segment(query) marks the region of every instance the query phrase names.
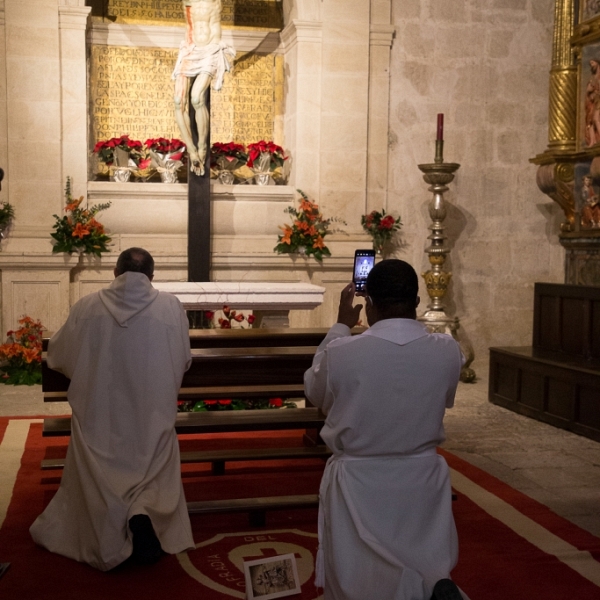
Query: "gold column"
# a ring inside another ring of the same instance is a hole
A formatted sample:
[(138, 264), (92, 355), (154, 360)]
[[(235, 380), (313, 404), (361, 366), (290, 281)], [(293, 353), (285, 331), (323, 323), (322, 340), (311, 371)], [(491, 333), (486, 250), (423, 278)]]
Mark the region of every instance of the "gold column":
[(552, 67), (550, 73), (549, 122), (548, 137), (550, 150), (571, 151), (576, 149), (577, 82), (577, 68), (574, 62), (570, 40), (573, 34), (574, 26), (574, 20), (575, 0), (555, 0), (555, 18), (553, 44), (553, 54)]

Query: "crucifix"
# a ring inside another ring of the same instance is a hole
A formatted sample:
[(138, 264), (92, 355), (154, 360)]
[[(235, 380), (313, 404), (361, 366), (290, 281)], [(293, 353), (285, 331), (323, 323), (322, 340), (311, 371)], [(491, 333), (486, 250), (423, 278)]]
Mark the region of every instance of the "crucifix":
[(175, 81), (175, 118), (188, 152), (189, 160), (188, 185), (188, 281), (210, 281), (210, 238), (211, 222), (210, 199), (210, 93), (211, 81), (215, 91), (219, 91), (223, 84), (224, 73), (231, 70), (231, 62), (235, 56), (235, 50), (221, 40), (221, 0), (183, 0), (183, 9), (186, 22), (186, 35), (180, 46), (179, 53), (172, 77)]

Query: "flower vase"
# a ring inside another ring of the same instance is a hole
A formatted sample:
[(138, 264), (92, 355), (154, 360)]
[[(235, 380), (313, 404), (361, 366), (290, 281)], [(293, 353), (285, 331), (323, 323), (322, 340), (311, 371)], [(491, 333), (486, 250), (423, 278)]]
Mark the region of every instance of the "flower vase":
[(162, 182), (165, 183), (177, 183), (178, 181), (177, 172), (173, 170), (170, 170), (167, 169), (160, 171), (160, 177)]
[(258, 158), (255, 162), (256, 167), (254, 168), (255, 174), (254, 180), (257, 185), (271, 185), (274, 181), (270, 174), (271, 154), (268, 152), (262, 152)]
[(131, 171), (128, 167), (122, 168), (124, 167), (117, 167), (112, 170), (112, 175), (111, 177), (113, 181), (123, 183), (128, 182), (131, 176)]
[(226, 185), (233, 185), (235, 180), (235, 177), (231, 170), (221, 170), (218, 177), (219, 183)]

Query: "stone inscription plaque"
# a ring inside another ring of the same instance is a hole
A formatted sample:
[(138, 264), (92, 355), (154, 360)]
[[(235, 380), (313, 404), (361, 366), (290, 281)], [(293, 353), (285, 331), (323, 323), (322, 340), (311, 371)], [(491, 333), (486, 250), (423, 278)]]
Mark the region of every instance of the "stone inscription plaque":
[[(117, 23), (132, 24), (184, 25), (183, 5), (181, 0), (109, 0), (104, 4), (97, 3), (99, 8), (93, 7), (93, 14), (107, 18)], [(222, 22), (223, 26), (240, 27), (257, 27), (265, 29), (281, 29), (283, 25), (281, 9), (281, 3), (274, 0), (222, 0)]]
[[(172, 71), (178, 54), (176, 49), (140, 48), (92, 45), (90, 88), (93, 142), (127, 134), (133, 139), (143, 142), (147, 139), (156, 137), (179, 138), (180, 134), (174, 118)], [(246, 144), (265, 139), (281, 143), (280, 126), (283, 109), (283, 58), (275, 55), (242, 54), (236, 60), (233, 74), (226, 74), (221, 92), (211, 92), (211, 143), (235, 141)]]

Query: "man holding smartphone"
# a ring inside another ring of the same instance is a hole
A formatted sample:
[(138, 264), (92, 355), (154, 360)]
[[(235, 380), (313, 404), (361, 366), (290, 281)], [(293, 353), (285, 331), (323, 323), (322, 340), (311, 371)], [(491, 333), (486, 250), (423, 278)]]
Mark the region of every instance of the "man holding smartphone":
[(361, 335), (351, 336), (350, 329), (357, 324), (362, 305), (353, 306), (355, 287), (351, 282), (341, 293), (338, 320), (317, 350), (312, 367), (305, 374), (306, 397), (328, 415), (321, 435), (333, 453), (321, 481), (319, 519), (319, 553), (317, 559), (317, 585), (325, 589), (325, 600), (362, 600), (376, 596), (388, 600), (462, 600), (462, 596), (449, 576), (458, 559), (458, 544), (451, 504), (451, 491), (448, 467), (435, 448), (445, 439), (443, 420), (445, 409), (452, 406), (463, 360), (459, 345), (451, 336), (431, 333), (415, 319), (418, 302), (418, 276), (408, 263), (398, 260), (383, 260), (370, 271), (366, 285), (366, 313), (370, 328)]

